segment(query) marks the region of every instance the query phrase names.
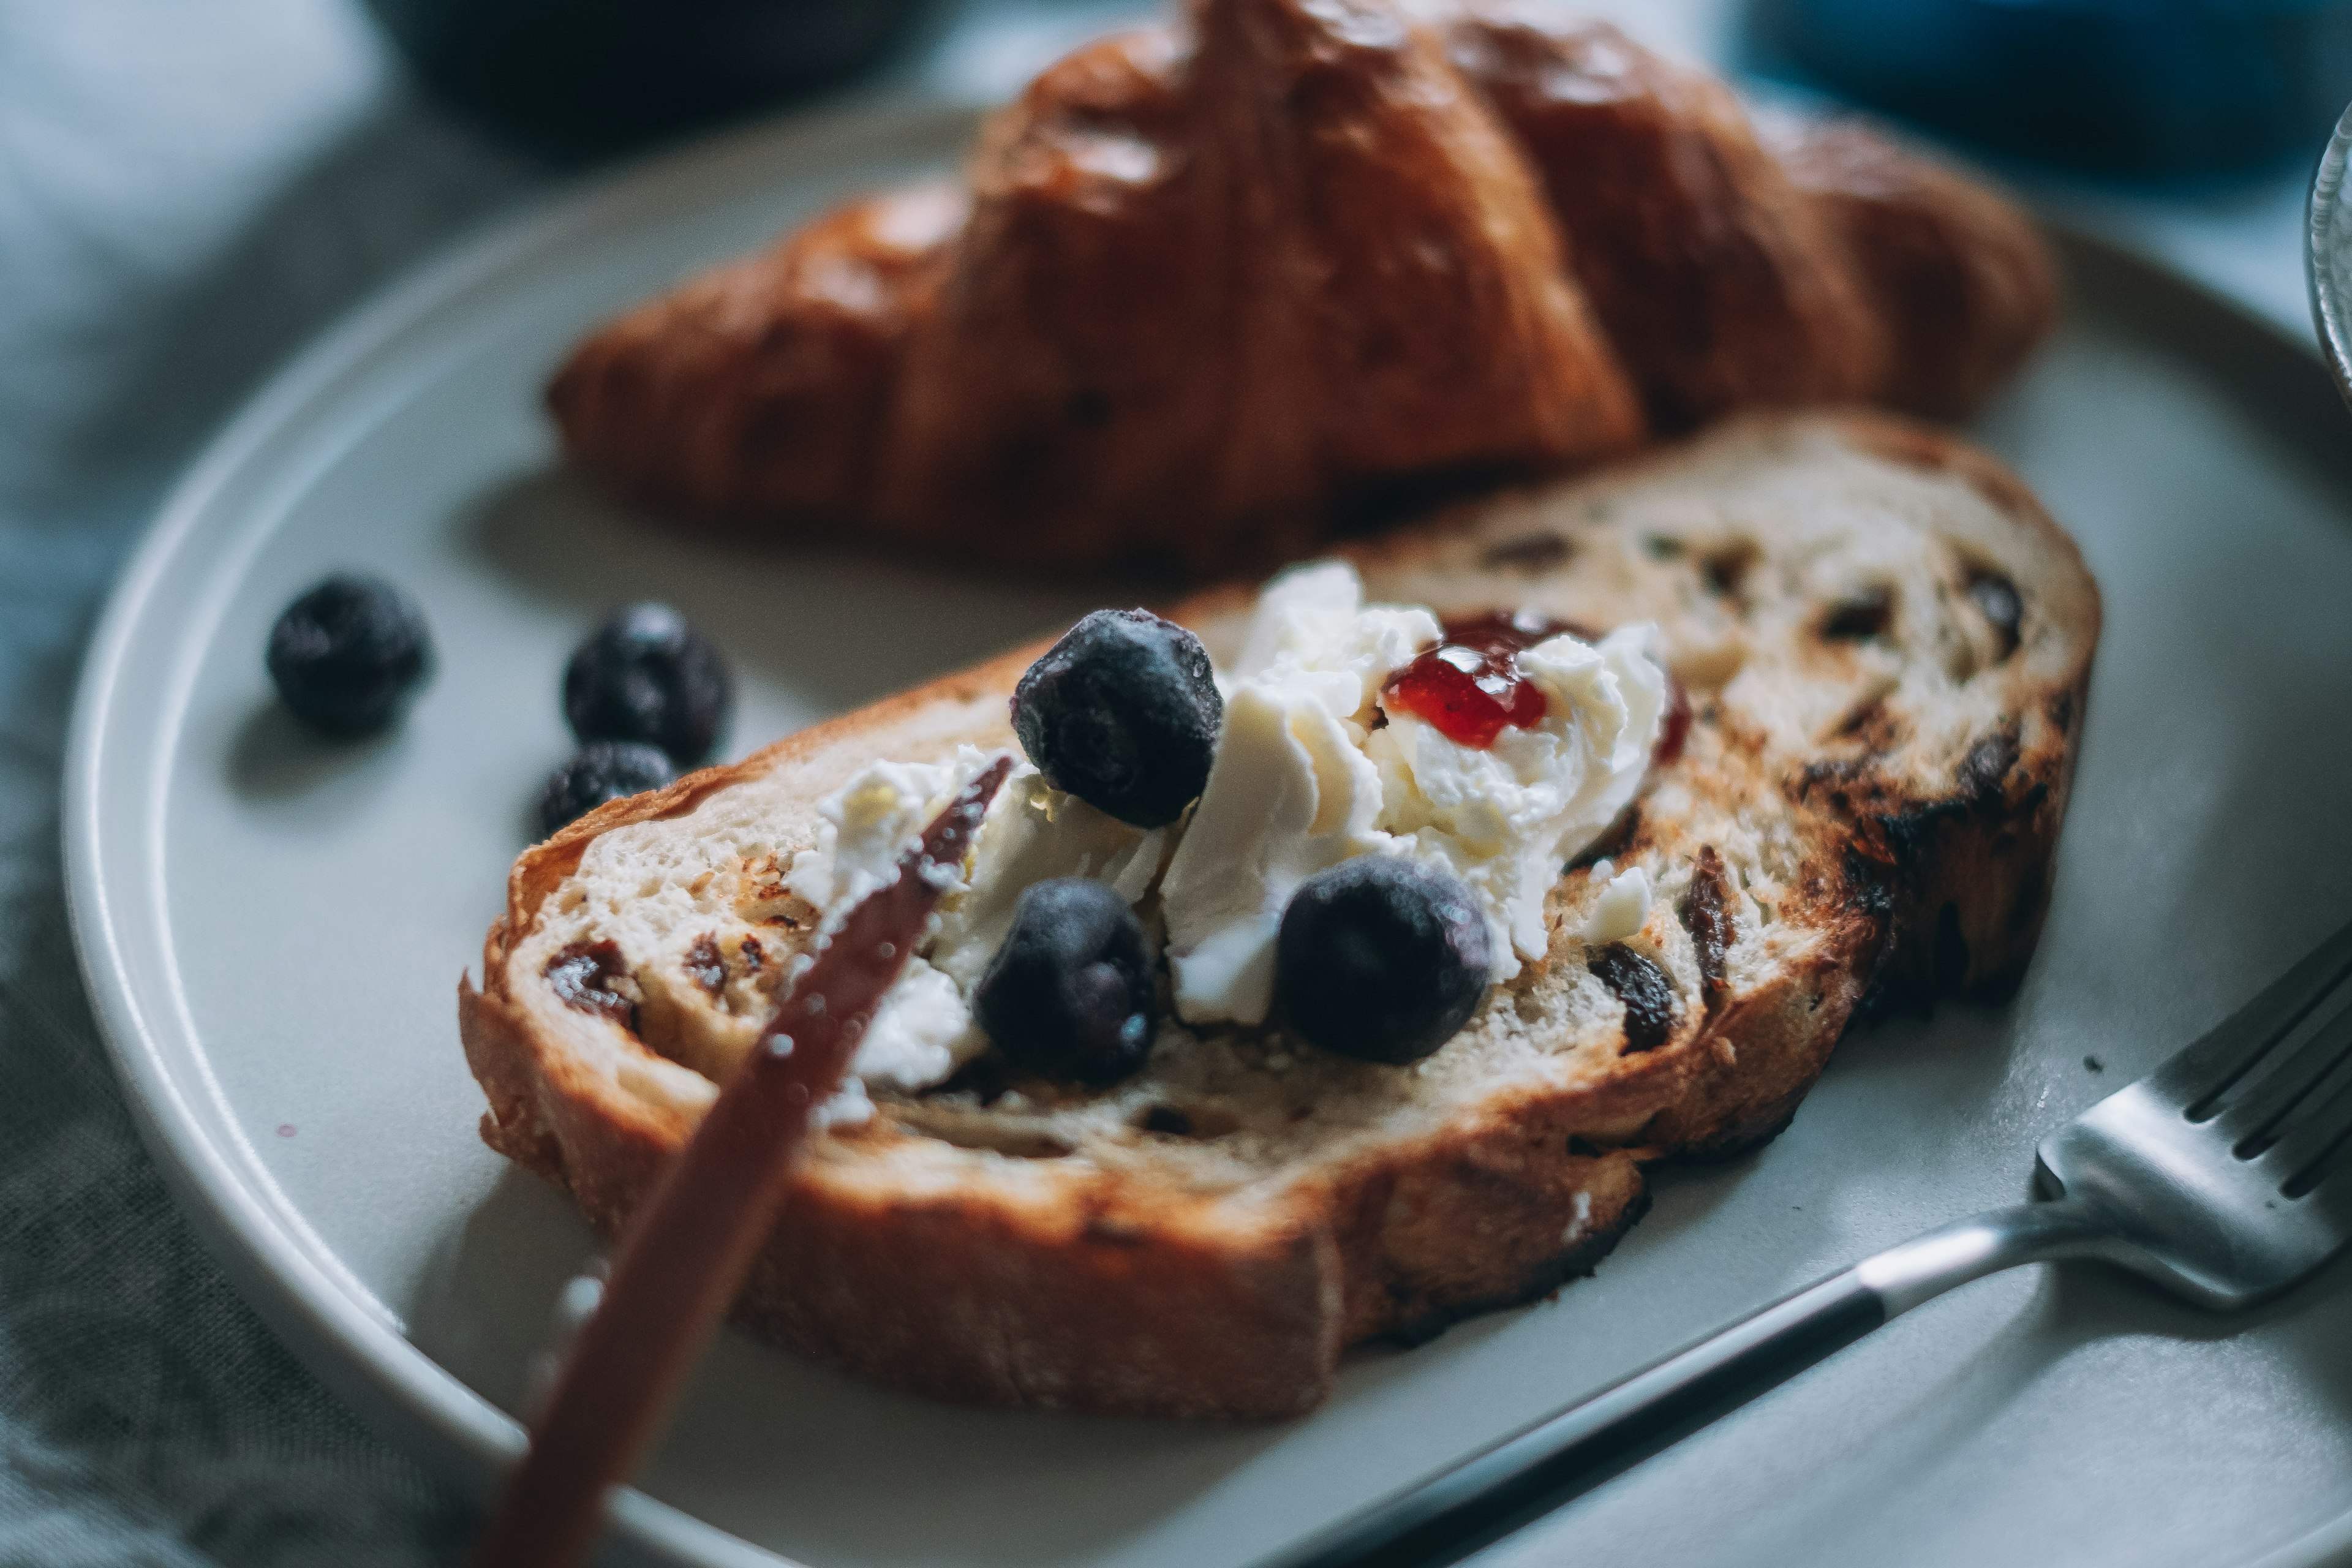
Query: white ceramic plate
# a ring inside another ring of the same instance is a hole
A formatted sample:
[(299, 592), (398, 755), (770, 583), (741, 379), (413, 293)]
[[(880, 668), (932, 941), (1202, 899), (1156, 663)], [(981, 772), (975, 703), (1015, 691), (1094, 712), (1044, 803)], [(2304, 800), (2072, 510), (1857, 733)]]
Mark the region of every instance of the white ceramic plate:
[[(93, 647), (75, 723), (68, 827), (77, 937), (117, 1063), (158, 1158), (244, 1289), (311, 1364), (364, 1411), (478, 1488), (519, 1450), (515, 1408), (560, 1286), (593, 1248), (565, 1201), (485, 1151), (455, 1030), (453, 989), (494, 911), (539, 779), (565, 752), (554, 687), (565, 652), (604, 605), (644, 595), (677, 602), (730, 649), (745, 680), (736, 749), (1063, 622), (1109, 591), (968, 580), (851, 555), (755, 554), (664, 537), (560, 470), (537, 391), (568, 342), (597, 317), (851, 189), (950, 160), (970, 125), (960, 112), (877, 111), (744, 132), (593, 184), (467, 245), (359, 313), (281, 374), (187, 475), (126, 574)], [(1360, 1356), (1325, 1411), (1278, 1426), (1184, 1426), (952, 1409), (877, 1392), (730, 1335), (618, 1524), (633, 1554), (687, 1563), (766, 1561), (745, 1542), (814, 1564), (1232, 1564), (1252, 1560), (1779, 1294), (1939, 1220), (2020, 1196), (2038, 1137), (2218, 1018), (2352, 907), (2352, 443), (2315, 359), (2137, 264), (2078, 247), (2073, 324), (1979, 428), (2078, 534), (2106, 594), (2109, 617), (2046, 939), (2016, 1003), (1883, 1025), (1850, 1039), (1790, 1132), (1752, 1159), (1660, 1178), (1655, 1209), (1591, 1281), (1410, 1351)], [(2352, 1510), (2352, 1268), (2338, 1267), (2274, 1307), (2224, 1323), (2092, 1268), (2012, 1274), (1938, 1302), (1498, 1551), (1612, 1563), (2207, 1563), (2252, 1559)], [(404, 728), (382, 742), (338, 749), (308, 742), (273, 708), (259, 658), (267, 626), (293, 591), (342, 564), (379, 571), (415, 592), (439, 641), (440, 672)]]

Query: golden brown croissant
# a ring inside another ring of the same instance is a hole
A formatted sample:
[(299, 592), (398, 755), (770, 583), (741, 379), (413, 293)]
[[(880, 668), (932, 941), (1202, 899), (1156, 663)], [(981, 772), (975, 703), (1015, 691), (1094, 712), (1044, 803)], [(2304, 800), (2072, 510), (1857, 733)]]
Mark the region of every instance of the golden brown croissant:
[(777, 529), (900, 542), (1003, 563), (1074, 566), (1141, 557), (1203, 573), (1257, 569), (1308, 552), (1360, 502), (1402, 480), (1578, 464), (1736, 407), (1865, 398), (1948, 414), (1982, 395), (2046, 331), (2055, 311), (2053, 266), (2027, 220), (1999, 198), (1853, 128), (1759, 131), (1719, 82), (1645, 52), (1613, 29), (1483, 0), (1196, 0), (1183, 24), (1110, 37), (1052, 66), (986, 124), (961, 187), (932, 184), (848, 204), (754, 257), (696, 279), (610, 323), (578, 347), (548, 395), (573, 459), (635, 495)]

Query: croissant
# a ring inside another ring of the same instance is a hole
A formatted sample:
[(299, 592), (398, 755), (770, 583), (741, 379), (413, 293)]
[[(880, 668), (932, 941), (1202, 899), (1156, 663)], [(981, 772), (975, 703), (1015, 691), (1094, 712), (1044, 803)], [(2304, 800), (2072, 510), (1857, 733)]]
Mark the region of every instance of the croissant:
[(694, 279), (612, 321), (578, 346), (548, 389), (569, 456), (636, 497), (783, 533), (851, 536), (1014, 565), (1069, 568), (1129, 559), (1202, 574), (1253, 571), (1301, 555), (1388, 499), (1487, 475), (1584, 464), (1739, 407), (1869, 399), (1945, 416), (1964, 411), (2018, 363), (2055, 319), (2055, 269), (2030, 222), (2003, 200), (1854, 126), (1754, 123), (1720, 82), (1643, 50), (1610, 26), (1479, 0), (1196, 0), (1181, 22), (1106, 37), (1052, 66), (984, 126), (963, 177), (852, 201), (755, 256)]

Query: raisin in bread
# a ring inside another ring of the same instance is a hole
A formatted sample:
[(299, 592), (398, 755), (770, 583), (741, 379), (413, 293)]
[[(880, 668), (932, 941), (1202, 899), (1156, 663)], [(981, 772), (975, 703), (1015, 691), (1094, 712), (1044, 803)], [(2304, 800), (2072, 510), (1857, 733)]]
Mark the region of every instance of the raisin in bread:
[[(876, 1115), (819, 1138), (740, 1304), (740, 1320), (783, 1345), (888, 1384), (952, 1399), (1181, 1415), (1275, 1416), (1322, 1399), (1346, 1347), (1376, 1335), (1419, 1336), (1464, 1314), (1526, 1300), (1590, 1268), (1643, 1209), (1643, 1163), (1679, 1153), (1727, 1153), (1773, 1133), (1793, 1110), (1867, 990), (1895, 984), (1994, 994), (2018, 979), (2041, 923), (2099, 621), (2098, 595), (2073, 544), (2002, 468), (1951, 439), (1876, 415), (1751, 417), (1604, 474), (1486, 500), (1349, 552), (1371, 595), (1456, 612), (1527, 607), (1591, 628), (1654, 620), (1693, 708), (1687, 737), (1608, 837), (1566, 868), (1548, 898), (1549, 953), (1490, 993), (1458, 1036), (1409, 1068), (1342, 1058), (1269, 1029), (1170, 1029), (1135, 1078), (1099, 1090), (967, 1074), (920, 1095), (875, 1090)], [(782, 881), (794, 853), (815, 839), (815, 803), (866, 763), (1011, 746), (1006, 700), (1033, 647), (845, 716), (653, 794), (611, 804), (522, 855), (459, 1012), (467, 1058), (489, 1100), (486, 1141), (568, 1190), (600, 1229), (620, 1226), (757, 1032), (775, 982), (814, 919)], [(1636, 931), (1607, 944), (1588, 939), (1606, 857), (1644, 869), (1656, 895)], [(1251, 595), (1232, 589), (1176, 608), (1220, 659), (1232, 656)]]

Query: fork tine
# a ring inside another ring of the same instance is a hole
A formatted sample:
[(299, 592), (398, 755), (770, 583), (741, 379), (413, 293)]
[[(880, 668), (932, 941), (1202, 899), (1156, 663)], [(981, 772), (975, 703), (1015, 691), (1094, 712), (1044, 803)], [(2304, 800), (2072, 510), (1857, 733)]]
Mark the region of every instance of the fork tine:
[[(2289, 1052), (2276, 1053), (2248, 1071), (2241, 1079), (2242, 1089), (2222, 1105), (2211, 1122), (2216, 1131), (2231, 1141), (2241, 1157), (2255, 1154), (2274, 1139), (2276, 1126), (2309, 1094), (2322, 1084), (2352, 1050), (2352, 998), (2348, 999)], [(2316, 1006), (2305, 1016), (2307, 1021), (2322, 1010)]]
[(2211, 1103), (2352, 970), (2352, 923), (2345, 924), (2270, 987), (2197, 1041), (2163, 1063), (2148, 1079), (2149, 1086), (2181, 1105), (2192, 1120), (2201, 1120), (2210, 1112)]
[(2315, 1214), (2334, 1232), (2336, 1247), (2340, 1248), (2347, 1240), (2352, 1240), (2352, 1163), (2347, 1163), (2339, 1154), (2315, 1184), (2305, 1182), (2298, 1193), (2294, 1193), (2305, 1215)]
[(2275, 1173), (2282, 1190), (2295, 1197), (2314, 1185), (2314, 1173), (2352, 1130), (2352, 1074), (2337, 1073), (2329, 1079), (2324, 1093), (2314, 1097), (2314, 1102), (2298, 1110), (2275, 1142), (2258, 1157), (2264, 1170)]

